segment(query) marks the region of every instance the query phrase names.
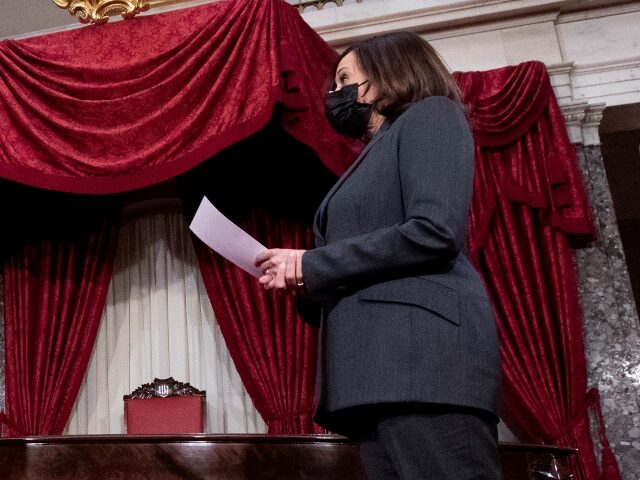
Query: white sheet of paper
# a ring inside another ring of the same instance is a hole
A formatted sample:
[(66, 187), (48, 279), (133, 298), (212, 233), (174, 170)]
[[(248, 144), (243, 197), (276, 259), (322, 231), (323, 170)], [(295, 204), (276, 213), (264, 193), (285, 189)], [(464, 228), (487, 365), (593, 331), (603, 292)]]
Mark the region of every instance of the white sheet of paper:
[(207, 198), (203, 197), (200, 205), (189, 227), (192, 232), (206, 244), (221, 255), (256, 278), (262, 277), (262, 272), (254, 264), (256, 256), (267, 248), (260, 243), (222, 214)]

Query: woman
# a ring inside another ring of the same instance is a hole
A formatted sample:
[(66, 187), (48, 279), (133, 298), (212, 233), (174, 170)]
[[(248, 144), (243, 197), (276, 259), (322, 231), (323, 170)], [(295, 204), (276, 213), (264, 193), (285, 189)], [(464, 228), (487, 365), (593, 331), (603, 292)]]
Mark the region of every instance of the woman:
[(404, 32), (379, 36), (356, 43), (340, 55), (335, 72), (335, 88), (326, 97), (327, 117), (337, 131), (369, 141), (361, 155), (326, 196), (315, 217), (316, 249), (306, 250), (270, 249), (255, 260), (265, 275), (258, 280), (266, 287), (297, 293), (322, 304), (321, 337), (316, 422), (360, 441), (362, 462), (369, 479), (500, 479), (497, 452), (496, 412), (500, 370), (497, 336), (492, 310), (482, 282), (464, 253), (473, 179), (473, 142), (455, 83), (432, 47), (417, 35)]

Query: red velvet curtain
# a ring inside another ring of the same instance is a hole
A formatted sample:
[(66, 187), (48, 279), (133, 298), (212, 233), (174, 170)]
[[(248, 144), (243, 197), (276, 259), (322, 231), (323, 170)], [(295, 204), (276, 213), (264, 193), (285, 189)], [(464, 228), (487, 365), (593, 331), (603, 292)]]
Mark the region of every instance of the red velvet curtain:
[[(88, 365), (104, 306), (111, 276), (119, 222), (118, 211), (104, 210), (93, 201), (71, 196), (60, 202), (60, 196), (23, 191), (24, 195), (3, 195), (3, 202), (14, 202), (17, 213), (5, 215), (3, 224), (11, 234), (10, 240), (2, 243), (2, 272), (4, 284), (5, 324), (6, 409), (3, 420), (6, 425), (5, 434), (11, 436), (61, 434), (67, 422)], [(22, 208), (22, 202), (35, 202), (30, 207)], [(86, 203), (78, 208), (75, 202)]]
[(311, 146), (335, 173), (345, 168), (354, 157), (359, 144), (334, 133), (323, 114), (324, 83), (336, 53), (301, 18), (296, 8), (280, 0), (226, 0), (202, 6), (22, 40), (0, 42), (0, 176), (32, 186), (78, 193), (110, 193), (134, 189), (168, 180), (190, 169), (225, 148), (260, 130), (270, 119), (277, 103), (281, 105), (286, 128), (293, 137)]
[[(295, 303), (290, 296), (265, 291), (257, 283), (255, 279), (216, 254), (199, 241), (194, 240), (201, 272), (222, 333), (238, 371), (256, 408), (267, 423), (269, 434), (325, 433), (323, 429), (313, 423), (317, 337), (318, 330), (311, 327), (297, 317)], [(311, 248), (313, 241), (311, 230), (291, 221), (272, 219), (268, 213), (255, 210), (240, 225), (265, 245), (279, 245), (285, 248)]]
[(468, 105), (476, 142), (476, 171), (470, 221), (469, 252), (480, 270), (492, 298), (498, 319), (503, 367), (503, 417), (508, 425), (522, 440), (575, 447), (580, 450), (576, 470), (580, 479), (620, 479), (601, 421), (600, 436), (603, 449), (603, 474), (599, 474), (589, 429), (589, 406), (598, 414), (597, 396), (588, 393), (582, 326), (572, 243), (580, 243), (594, 238), (590, 211), (572, 147), (544, 65), (537, 62), (528, 62), (520, 65), (484, 72), (457, 73), (456, 77)]
[[(194, 236), (194, 244), (202, 276), (219, 325), (235, 365), (254, 404), (268, 425), (268, 433), (276, 434), (324, 433), (312, 420), (315, 396), (316, 358), (318, 330), (308, 325), (297, 316), (295, 301), (290, 296), (264, 290), (254, 278), (216, 254)], [(313, 246), (311, 223), (316, 207), (335, 179), (318, 160), (312, 149), (288, 136), (280, 124), (280, 118), (276, 116), (262, 132), (223, 152), (179, 179), (178, 183), (188, 217), (193, 213), (205, 194), (226, 215), (260, 241), (263, 245), (307, 249)], [(278, 146), (278, 155), (267, 165), (263, 157), (274, 145)]]
[[(331, 171), (338, 172), (346, 168), (362, 145), (335, 134), (323, 115), (324, 83), (336, 53), (302, 20), (296, 8), (280, 0), (227, 0), (198, 7), (17, 41), (0, 41), (0, 177), (27, 185), (66, 192), (98, 194), (132, 190), (169, 179), (190, 170), (209, 157), (263, 129), (276, 110), (290, 136), (313, 148)], [(63, 402), (52, 396), (53, 407), (35, 396), (56, 391), (48, 382), (58, 381), (60, 371), (46, 378), (50, 358), (45, 347), (25, 352), (37, 374), (37, 385), (30, 383), (29, 373), (15, 368), (18, 353), (43, 341), (36, 327), (50, 316), (45, 305), (33, 304), (37, 299), (31, 295), (27, 309), (23, 297), (38, 280), (71, 307), (71, 301), (81, 302), (72, 310), (63, 309), (59, 322), (71, 322), (64, 331), (73, 336), (76, 328), (87, 333), (78, 347), (73, 343), (61, 367), (74, 380), (83, 376), (97, 319), (93, 314), (101, 309), (102, 282), (108, 277), (108, 259), (102, 252), (107, 231), (97, 230), (94, 236), (67, 237), (63, 240), (42, 237), (10, 260), (5, 279), (5, 305), (9, 312), (7, 332), (7, 422), (15, 426), (10, 433), (57, 433), (66, 420), (68, 401), (73, 401), (77, 389), (72, 382)], [(85, 258), (87, 268), (95, 261), (86, 285), (64, 280), (62, 267), (52, 262), (66, 255), (73, 260), (70, 273), (83, 266), (76, 254), (83, 250), (96, 256)], [(34, 276), (18, 275), (28, 258)], [(52, 423), (51, 408), (57, 408), (55, 425), (43, 424), (42, 414)], [(49, 353), (58, 355), (62, 340), (58, 336)], [(73, 359), (77, 368), (74, 372), (65, 370)], [(92, 308), (86, 315), (81, 325), (79, 312)], [(94, 295), (94, 303), (87, 305), (85, 295)]]

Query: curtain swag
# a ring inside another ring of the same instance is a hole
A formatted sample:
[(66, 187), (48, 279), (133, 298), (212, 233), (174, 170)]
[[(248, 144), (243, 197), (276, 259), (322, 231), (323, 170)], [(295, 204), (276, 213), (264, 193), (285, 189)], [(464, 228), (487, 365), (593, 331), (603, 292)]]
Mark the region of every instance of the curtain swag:
[(297, 9), (280, 0), (227, 0), (193, 8), (16, 41), (0, 41), (0, 164), (0, 176), (32, 186), (75, 193), (111, 193), (135, 189), (167, 180), (194, 167), (219, 151), (260, 130), (270, 120), (276, 104), (280, 105), (285, 128), (290, 135), (313, 148), (335, 174), (345, 169), (356, 154), (359, 143), (341, 137), (332, 130), (324, 116), (324, 84), (336, 54), (300, 17)]

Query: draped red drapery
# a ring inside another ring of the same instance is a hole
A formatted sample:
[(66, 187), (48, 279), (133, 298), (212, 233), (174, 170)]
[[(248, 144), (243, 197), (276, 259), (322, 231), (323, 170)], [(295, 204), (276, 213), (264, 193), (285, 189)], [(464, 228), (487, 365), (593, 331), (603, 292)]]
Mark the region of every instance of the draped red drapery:
[[(219, 325), (235, 365), (255, 406), (267, 423), (270, 434), (325, 433), (312, 419), (315, 395), (316, 359), (318, 330), (303, 322), (297, 315), (295, 300), (289, 296), (265, 291), (254, 278), (215, 253), (194, 236), (194, 245), (203, 279)], [(317, 160), (312, 150), (287, 136), (278, 122), (274, 120), (262, 131), (220, 154), (215, 160), (202, 165), (179, 179), (178, 183), (187, 217), (191, 216), (205, 194), (226, 215), (265, 245), (306, 249), (313, 247), (313, 235), (310, 227), (314, 212), (326, 191), (335, 180)], [(274, 144), (280, 145), (280, 155), (268, 164), (262, 161), (263, 152)], [(288, 188), (273, 188), (276, 183)]]
[(604, 431), (604, 424), (600, 421), (603, 468), (599, 475), (589, 428), (589, 410), (599, 415), (598, 398), (588, 392), (581, 315), (577, 289), (577, 278), (571, 244), (589, 241), (595, 236), (589, 207), (575, 156), (544, 65), (536, 61), (486, 72), (457, 73), (456, 78), (468, 106), (476, 143), (476, 166), (468, 246), (471, 257), (480, 270), (493, 302), (498, 319), (503, 367), (503, 417), (510, 428), (523, 440), (578, 447), (580, 451), (576, 467), (578, 478), (619, 480), (620, 476)]
[(323, 87), (336, 53), (301, 19), (297, 9), (280, 0), (225, 0), (198, 7), (18, 41), (0, 41), (0, 176), (36, 187), (80, 193), (113, 193), (155, 184), (187, 171), (228, 146), (260, 130), (270, 119), (276, 104), (281, 104), (284, 126), (289, 134), (312, 147), (334, 173), (344, 170), (353, 158), (358, 144), (334, 133), (323, 114)]
[[(26, 185), (76, 193), (115, 193), (154, 184), (186, 172), (213, 155), (265, 127), (276, 107), (286, 133), (312, 148), (328, 169), (339, 175), (353, 159), (358, 146), (334, 134), (322, 114), (324, 81), (336, 54), (304, 22), (294, 8), (279, 0), (227, 0), (200, 7), (19, 41), (0, 41), (0, 176)], [(595, 394), (587, 396), (582, 333), (571, 246), (593, 236), (587, 201), (561, 116), (543, 64), (533, 62), (488, 72), (461, 73), (456, 76), (469, 107), (477, 144), (475, 189), (470, 222), (469, 251), (483, 275), (495, 305), (501, 334), (505, 384), (505, 419), (522, 438), (581, 447), (581, 478), (596, 479), (596, 465), (586, 427), (585, 411), (589, 405), (597, 406)], [(274, 431), (309, 431), (308, 400), (290, 395), (308, 395), (308, 384), (296, 384), (296, 374), (308, 382), (315, 348), (311, 332), (293, 324), (291, 306), (247, 286), (253, 281), (199, 248), (200, 264), (218, 316), (229, 323), (225, 337), (242, 339), (245, 349), (231, 352), (251, 392)], [(304, 221), (297, 234), (290, 220), (276, 220), (268, 226), (250, 215), (243, 224), (269, 244), (305, 246)], [(17, 309), (23, 322), (44, 322), (44, 314), (18, 309), (21, 295), (5, 297), (6, 310)], [(277, 326), (255, 323), (245, 332), (233, 321), (246, 325), (256, 314), (276, 319)], [(271, 345), (251, 368), (243, 363), (268, 337)], [(6, 275), (5, 291), (20, 292), (19, 277)], [(9, 422), (21, 417), (20, 405), (8, 408)], [(286, 331), (296, 342), (275, 345)], [(283, 368), (279, 354), (293, 360), (292, 367)], [(612, 462), (603, 433), (606, 466)], [(7, 369), (7, 381), (17, 381), (16, 371)], [(7, 358), (15, 353), (16, 345), (7, 343)], [(247, 304), (249, 298), (260, 298), (254, 305)], [(298, 420), (285, 421), (286, 414)]]
[[(263, 129), (276, 111), (285, 131), (313, 149), (329, 169), (337, 173), (348, 167), (361, 144), (337, 135), (325, 120), (323, 99), (326, 78), (336, 53), (301, 19), (297, 9), (279, 0), (228, 0), (189, 9), (18, 41), (0, 41), (0, 177), (35, 187), (74, 193), (117, 193), (155, 184), (190, 170), (213, 155)], [(12, 403), (0, 420), (17, 428), (7, 430), (9, 434), (61, 432), (41, 423), (23, 425), (21, 418), (44, 409), (37, 402), (27, 407), (28, 397), (38, 394), (38, 387), (24, 383), (14, 368), (7, 369), (7, 400)], [(26, 291), (20, 275), (5, 274), (6, 309), (16, 308)], [(16, 310), (15, 323), (46, 323), (46, 310)], [(7, 333), (6, 355), (8, 368), (23, 348)], [(20, 261), (21, 252), (6, 260), (25, 276), (29, 267)], [(30, 392), (18, 402), (8, 390), (19, 384)], [(89, 316), (84, 342), (94, 343), (94, 318)], [(311, 431), (310, 420), (292, 430), (283, 419), (282, 431)], [(45, 359), (34, 355), (20, 369), (39, 367)], [(314, 376), (301, 364), (304, 385), (312, 385)], [(76, 240), (67, 238), (68, 244), (57, 243), (60, 249), (76, 250)], [(295, 353), (313, 355), (314, 343), (309, 336), (309, 348), (302, 348)], [(25, 342), (39, 342), (34, 330), (27, 330)], [(87, 365), (79, 360), (76, 373), (82, 377)], [(53, 261), (50, 251), (42, 250), (42, 262)], [(278, 306), (278, 318), (292, 310)], [(313, 334), (305, 327), (299, 326), (306, 336)], [(71, 290), (78, 286), (62, 283)], [(308, 412), (307, 400), (300, 400)], [(99, 297), (93, 307), (101, 307)]]
[[(267, 423), (269, 434), (325, 433), (312, 419), (314, 403), (317, 338), (318, 331), (297, 317), (295, 304), (292, 297), (264, 291), (251, 276), (226, 261), (199, 241), (194, 241), (201, 272), (221, 330), (235, 364), (256, 408)], [(272, 219), (266, 212), (254, 211), (241, 223), (242, 227), (265, 245), (279, 245), (284, 248), (309, 248), (314, 244), (311, 228), (304, 228), (296, 222)]]
[[(5, 326), (6, 409), (5, 414), (6, 436), (61, 434), (70, 415), (87, 368), (105, 303), (112, 272), (119, 223), (118, 208), (105, 209), (88, 198), (82, 206), (74, 205), (78, 200), (63, 194), (37, 193), (29, 190), (16, 191), (10, 196), (3, 192), (2, 202), (14, 202), (14, 213), (2, 221), (11, 233), (11, 238), (2, 242), (2, 273), (4, 282)], [(42, 204), (24, 208), (22, 202), (34, 201), (33, 196)]]

